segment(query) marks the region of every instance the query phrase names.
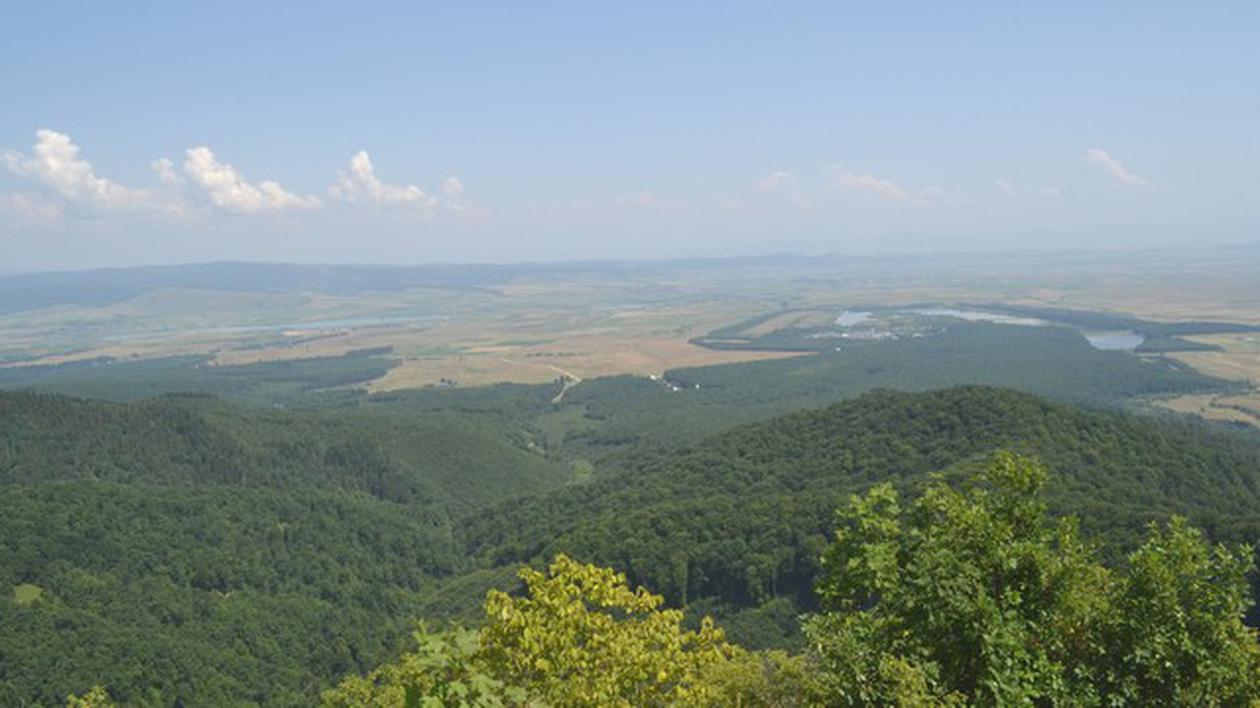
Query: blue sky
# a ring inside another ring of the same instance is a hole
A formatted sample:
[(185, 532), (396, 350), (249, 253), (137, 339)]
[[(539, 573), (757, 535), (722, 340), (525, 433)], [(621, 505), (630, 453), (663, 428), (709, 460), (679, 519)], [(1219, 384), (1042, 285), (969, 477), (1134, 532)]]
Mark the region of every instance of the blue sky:
[(229, 259), (356, 262), (496, 261), (829, 252), (1198, 246), (1260, 239), (1260, 3), (1136, 3), (658, 3), (67, 3), (5, 2), (0, 47), (0, 271)]

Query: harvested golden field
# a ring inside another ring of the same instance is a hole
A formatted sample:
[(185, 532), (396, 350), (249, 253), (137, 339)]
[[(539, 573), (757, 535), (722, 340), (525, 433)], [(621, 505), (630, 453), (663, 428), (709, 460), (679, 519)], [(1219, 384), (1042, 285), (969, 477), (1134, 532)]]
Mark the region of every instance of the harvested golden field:
[(1247, 423), (1260, 428), (1260, 333), (1242, 333), (1186, 337), (1191, 340), (1223, 347), (1225, 351), (1183, 352), (1170, 355), (1206, 374), (1227, 379), (1247, 382), (1253, 389), (1248, 393), (1229, 395), (1192, 395), (1160, 402), (1159, 405), (1179, 412), (1196, 414), (1208, 419)]
[(560, 374), (545, 366), (511, 361), (505, 358), (491, 355), (458, 355), (453, 356), (407, 359), (381, 377), (369, 383), (366, 387), (370, 392), (378, 392), (420, 387), (436, 384), (444, 380), (453, 382), (461, 386), (487, 385), (500, 382), (541, 383), (556, 379)]
[(1187, 338), (1199, 342), (1223, 347), (1224, 351), (1186, 352), (1171, 354), (1176, 358), (1207, 374), (1228, 379), (1246, 381), (1260, 388), (1260, 333), (1244, 333), (1201, 336)]
[(742, 332), (742, 336), (754, 337), (772, 333), (780, 329), (824, 326), (832, 323), (839, 313), (832, 308), (820, 311), (789, 312), (761, 323)]
[(628, 337), (605, 334), (571, 336), (540, 345), (477, 347), (457, 355), (410, 358), (368, 386), (369, 390), (382, 391), (417, 387), (437, 383), (444, 378), (462, 385), (477, 385), (507, 381), (529, 383), (551, 381), (563, 375), (581, 378), (618, 374), (658, 375), (666, 369), (782, 358), (802, 354), (786, 352), (719, 351), (696, 346), (683, 340), (658, 337)]
[(1198, 415), (1206, 419), (1231, 422), (1240, 422), (1260, 427), (1260, 391), (1246, 394), (1222, 396), (1210, 394), (1184, 396), (1159, 402), (1161, 406), (1177, 412)]

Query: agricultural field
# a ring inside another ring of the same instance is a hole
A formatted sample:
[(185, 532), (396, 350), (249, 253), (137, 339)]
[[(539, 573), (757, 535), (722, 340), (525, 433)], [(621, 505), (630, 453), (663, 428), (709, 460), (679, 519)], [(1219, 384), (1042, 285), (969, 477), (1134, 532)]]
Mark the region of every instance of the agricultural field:
[(1179, 413), (1195, 415), (1210, 420), (1246, 424), (1260, 428), (1260, 391), (1237, 395), (1204, 394), (1182, 396), (1158, 402), (1160, 406)]
[[(779, 258), (655, 263), (412, 268), (214, 265), (148, 275), (138, 284), (115, 272), (88, 293), (63, 292), (56, 281), (42, 291), (25, 281), (17, 296), (0, 286), (0, 371), (95, 363), (154, 362), (176, 357), (198, 357), (206, 367), (242, 367), (373, 354), (382, 360), (384, 372), (371, 380), (339, 384), (379, 392), (429, 386), (475, 386), (502, 382), (539, 383), (622, 374), (661, 376), (667, 370), (779, 358), (791, 354), (745, 347), (739, 350), (697, 347), (692, 340), (741, 322), (752, 322), (739, 335), (756, 340), (779, 332), (827, 327), (842, 311), (936, 303), (999, 303), (1013, 307), (1050, 308), (1143, 318), (1156, 323), (1191, 319), (1260, 325), (1260, 288), (1251, 276), (1260, 259), (1248, 252), (1241, 257), (1208, 253), (1195, 259), (1152, 254), (1080, 259), (1071, 256), (983, 258)], [(1208, 374), (1238, 380), (1254, 378), (1254, 358), (1241, 335), (1193, 339), (1227, 351), (1176, 353), (1178, 360)]]
[(565, 336), (539, 345), (497, 345), (474, 347), (460, 353), (442, 356), (408, 358), (368, 386), (369, 391), (385, 391), (419, 387), (445, 381), (455, 385), (483, 385), (502, 382), (540, 383), (563, 377), (582, 379), (608, 375), (627, 374), (656, 377), (673, 368), (764, 360), (800, 355), (792, 352), (724, 352), (701, 347), (676, 338), (662, 337), (639, 337), (623, 334)]
[(1235, 395), (1197, 395), (1180, 397), (1161, 402), (1162, 406), (1178, 412), (1194, 414), (1210, 420), (1244, 423), (1260, 427), (1260, 335), (1250, 333), (1192, 336), (1193, 341), (1219, 348), (1215, 351), (1182, 352), (1170, 355), (1206, 374), (1244, 383), (1251, 389), (1247, 392)]
[(1208, 335), (1189, 337), (1191, 340), (1219, 348), (1219, 351), (1188, 352), (1173, 354), (1179, 359), (1210, 375), (1245, 381), (1255, 386), (1260, 386), (1260, 333), (1235, 333), (1231, 334)]

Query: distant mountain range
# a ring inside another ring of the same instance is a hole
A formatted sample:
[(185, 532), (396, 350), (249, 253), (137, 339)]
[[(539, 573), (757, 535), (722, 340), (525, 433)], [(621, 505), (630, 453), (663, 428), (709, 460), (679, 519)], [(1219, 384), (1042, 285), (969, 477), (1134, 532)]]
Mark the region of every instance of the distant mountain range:
[(703, 269), (779, 268), (830, 269), (839, 266), (867, 265), (886, 266), (965, 264), (1000, 262), (1016, 265), (1051, 261), (1076, 265), (1128, 264), (1166, 261), (1180, 266), (1198, 259), (1210, 261), (1243, 253), (1260, 255), (1260, 240), (1226, 247), (1188, 251), (1149, 250), (1129, 252), (1062, 251), (1058, 252), (923, 252), (908, 254), (810, 256), (787, 254), (717, 258), (709, 257), (663, 260), (610, 260), (495, 264), (491, 263), (395, 265), (220, 262), (12, 274), (0, 276), (0, 315), (62, 305), (105, 306), (157, 290), (171, 288), (250, 292), (313, 292), (344, 295), (373, 291), (394, 291), (415, 288), (472, 289), (493, 287), (524, 276), (541, 277), (621, 276)]

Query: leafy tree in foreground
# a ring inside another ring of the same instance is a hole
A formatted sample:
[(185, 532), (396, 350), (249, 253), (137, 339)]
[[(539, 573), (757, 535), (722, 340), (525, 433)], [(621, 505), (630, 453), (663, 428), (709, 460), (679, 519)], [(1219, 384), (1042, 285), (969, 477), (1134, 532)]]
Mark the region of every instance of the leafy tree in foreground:
[(527, 593), (519, 598), (491, 590), (484, 605), (488, 624), (480, 631), (418, 632), (420, 649), (362, 679), (354, 676), (323, 696), (328, 706), (521, 705), (828, 705), (1255, 705), (1260, 703), (1260, 643), (1241, 620), (1248, 603), (1249, 548), (1212, 547), (1181, 518), (1150, 530), (1147, 539), (1118, 570), (1102, 566), (1070, 517), (1051, 523), (1039, 495), (1047, 477), (1038, 463), (1000, 452), (980, 476), (959, 490), (937, 480), (905, 509), (892, 485), (877, 485), (838, 511), (839, 531), (825, 557), (817, 588), (823, 610), (804, 621), (811, 649), (805, 656), (748, 652), (727, 642), (708, 618), (694, 632), (681, 629), (681, 612), (661, 609), (662, 598), (629, 586), (619, 573), (558, 556), (547, 573), (523, 570)]
[(352, 677), (345, 680), (335, 689), (325, 692), (322, 700), (326, 706), (351, 708), (359, 706), (482, 706), (486, 707), (524, 704), (528, 695), (519, 688), (509, 687), (489, 674), (479, 656), (479, 637), (477, 632), (458, 628), (442, 632), (429, 632), (422, 622), (415, 635), (419, 647), (415, 652), (404, 655), (398, 662), (381, 667), (365, 678)]
[(113, 708), (115, 705), (104, 687), (99, 685), (92, 688), (81, 696), (73, 694), (67, 695), (66, 704), (66, 708)]
[(624, 576), (608, 569), (578, 563), (560, 554), (545, 573), (524, 569), (520, 574), (527, 587), (526, 597), (514, 598), (496, 590), (488, 593), (485, 608), (488, 624), (477, 635), (458, 628), (436, 634), (418, 631), (419, 650), (363, 678), (351, 677), (323, 696), (326, 706), (499, 705), (707, 705), (752, 700), (769, 703), (775, 693), (767, 675), (799, 673), (799, 663), (780, 653), (756, 656), (726, 642), (721, 631), (707, 617), (696, 632), (682, 630), (682, 611), (659, 609), (664, 599), (641, 588), (631, 591)]
[(1250, 548), (1209, 547), (1201, 533), (1176, 518), (1164, 529), (1152, 528), (1145, 544), (1131, 555), (1125, 571), (1110, 571), (1094, 560), (1092, 550), (1079, 539), (1073, 518), (1049, 525), (1039, 494), (1046, 476), (1040, 465), (1004, 452), (964, 491), (936, 482), (905, 511), (891, 485), (878, 485), (839, 511), (837, 539), (826, 555), (818, 592), (825, 611), (808, 619), (804, 628), (817, 664), (811, 683), (828, 704), (897, 704), (1220, 705), (1244, 704), (1260, 699), (1260, 651), (1254, 631), (1241, 624), (1249, 595)]

